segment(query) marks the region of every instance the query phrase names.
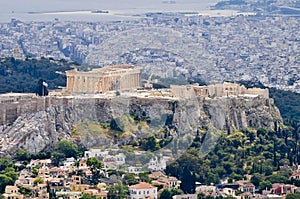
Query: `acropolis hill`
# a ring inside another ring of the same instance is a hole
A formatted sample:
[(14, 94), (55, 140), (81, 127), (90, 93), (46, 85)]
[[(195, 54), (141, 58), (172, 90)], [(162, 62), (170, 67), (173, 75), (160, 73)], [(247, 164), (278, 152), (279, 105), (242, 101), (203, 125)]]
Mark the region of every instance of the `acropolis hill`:
[[(27, 94), (9, 93), (0, 95), (0, 156), (9, 156), (21, 148), (25, 149), (32, 153), (36, 153), (51, 148), (61, 139), (70, 139), (73, 126), (77, 123), (84, 120), (90, 120), (102, 123), (107, 123), (123, 114), (135, 115), (135, 117), (162, 118), (169, 118), (163, 125), (179, 126), (187, 117), (192, 118), (196, 122), (199, 129), (205, 129), (213, 127), (227, 133), (242, 129), (263, 127), (270, 130), (275, 128), (274, 123), (282, 123), (282, 119), (273, 99), (269, 98), (268, 89), (248, 89), (240, 85), (226, 82), (222, 84), (204, 86), (194, 85), (173, 85), (168, 89), (154, 89), (141, 87), (140, 70), (128, 65), (119, 65), (95, 70), (87, 72), (67, 71), (67, 86), (61, 91), (50, 92), (49, 96), (40, 97), (33, 94)], [(93, 140), (93, 144), (101, 145), (103, 138)], [(90, 147), (90, 143), (82, 140), (83, 144)], [(185, 103), (189, 104), (184, 107), (180, 105)], [(186, 108), (188, 106), (197, 108), (192, 109)], [(181, 113), (188, 111), (185, 115)], [(188, 102), (197, 102), (192, 104)], [(138, 132), (130, 132), (134, 134)]]

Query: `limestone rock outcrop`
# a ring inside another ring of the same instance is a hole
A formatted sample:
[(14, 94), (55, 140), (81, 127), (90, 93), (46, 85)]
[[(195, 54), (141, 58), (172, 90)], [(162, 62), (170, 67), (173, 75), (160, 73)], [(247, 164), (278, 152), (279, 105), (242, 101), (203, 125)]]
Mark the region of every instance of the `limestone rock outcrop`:
[[(0, 126), (0, 156), (12, 156), (20, 149), (25, 149), (32, 153), (36, 153), (47, 150), (52, 149), (57, 142), (62, 139), (71, 139), (71, 131), (73, 127), (78, 121), (91, 120), (103, 123), (108, 123), (114, 118), (119, 117), (124, 114), (129, 114), (138, 118), (147, 118), (151, 119), (150, 125), (167, 125), (188, 130), (194, 128), (206, 129), (211, 126), (227, 133), (246, 128), (256, 128), (261, 127), (271, 130), (275, 129), (274, 122), (282, 123), (282, 119), (280, 113), (273, 100), (258, 97), (254, 98), (220, 98), (212, 99), (198, 98), (196, 102), (192, 102), (182, 103), (179, 99), (161, 98), (133, 98), (123, 99), (103, 99), (99, 98), (93, 99), (68, 99), (68, 102), (63, 104), (53, 104), (44, 110), (33, 113), (25, 113), (18, 117), (13, 123)], [(87, 142), (82, 144), (88, 145)]]

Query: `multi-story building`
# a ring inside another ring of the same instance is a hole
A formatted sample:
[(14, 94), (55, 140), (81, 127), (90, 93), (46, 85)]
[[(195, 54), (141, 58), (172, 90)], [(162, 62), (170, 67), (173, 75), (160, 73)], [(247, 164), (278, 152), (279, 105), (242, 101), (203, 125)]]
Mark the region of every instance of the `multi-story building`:
[(141, 199), (150, 198), (157, 199), (157, 187), (155, 187), (148, 183), (144, 182), (140, 182), (139, 184), (136, 184), (129, 187), (130, 195), (130, 199)]
[(16, 186), (6, 186), (5, 191), (5, 193), (3, 195), (5, 199), (23, 199), (24, 197), (24, 195), (19, 193), (19, 188)]

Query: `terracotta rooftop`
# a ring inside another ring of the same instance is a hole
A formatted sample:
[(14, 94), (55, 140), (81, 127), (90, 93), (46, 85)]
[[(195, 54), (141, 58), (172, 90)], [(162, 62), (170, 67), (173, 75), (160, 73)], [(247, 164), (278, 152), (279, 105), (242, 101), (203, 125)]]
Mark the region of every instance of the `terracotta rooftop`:
[(294, 171), (291, 176), (296, 176), (300, 174), (300, 172), (298, 171)]
[(150, 174), (149, 175), (150, 178), (154, 179), (158, 179), (160, 177), (166, 177), (166, 175), (164, 175), (161, 171), (158, 171), (154, 172)]
[(130, 188), (137, 189), (144, 189), (157, 188), (151, 185), (151, 184), (144, 182), (139, 182), (141, 183), (130, 186)]

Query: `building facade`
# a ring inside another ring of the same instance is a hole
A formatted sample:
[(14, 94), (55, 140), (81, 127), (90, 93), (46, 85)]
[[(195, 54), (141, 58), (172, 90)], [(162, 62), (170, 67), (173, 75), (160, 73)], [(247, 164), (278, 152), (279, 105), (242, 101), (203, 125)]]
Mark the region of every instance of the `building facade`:
[(139, 184), (133, 185), (129, 187), (130, 195), (130, 199), (143, 199), (148, 198), (157, 199), (157, 187), (151, 185), (151, 184), (144, 182), (140, 182)]
[(102, 68), (94, 69), (90, 71), (86, 72), (82, 71), (77, 71), (77, 69), (66, 71), (67, 81), (67, 91), (73, 93), (103, 93), (109, 91), (121, 90), (126, 89), (132, 89), (136, 88), (141, 87), (141, 68), (137, 68), (131, 65), (114, 65), (112, 66), (106, 66)]
[(3, 195), (5, 199), (23, 199), (24, 197), (24, 195), (19, 193), (19, 188), (16, 186), (9, 186), (9, 185), (5, 187), (5, 193)]

